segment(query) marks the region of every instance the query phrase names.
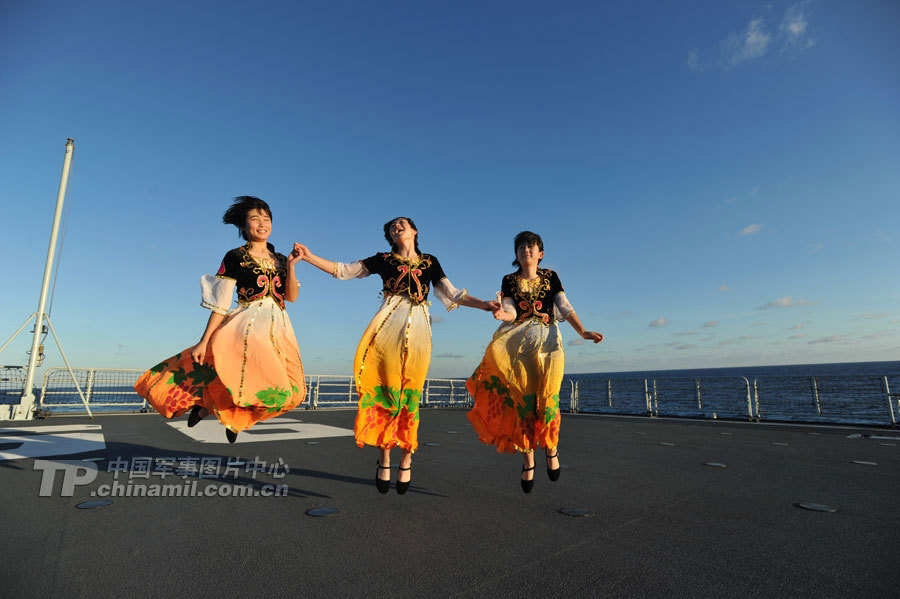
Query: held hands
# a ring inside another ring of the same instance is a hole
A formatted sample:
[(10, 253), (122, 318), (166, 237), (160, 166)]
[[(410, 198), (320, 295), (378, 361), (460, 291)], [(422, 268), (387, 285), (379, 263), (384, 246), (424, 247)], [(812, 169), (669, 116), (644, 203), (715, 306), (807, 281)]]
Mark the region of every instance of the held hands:
[(501, 321), (508, 322), (514, 321), (516, 316), (515, 313), (511, 314), (505, 311), (502, 306), (502, 296), (501, 292), (497, 292), (496, 296), (496, 300), (488, 302), (487, 303), (494, 318)]
[(293, 265), (300, 261), (305, 261), (311, 253), (307, 247), (299, 242), (294, 242), (293, 249), (289, 257), (289, 264)]
[(498, 310), (493, 311), (493, 317), (498, 320), (506, 322), (511, 322), (515, 320), (515, 315), (509, 313), (505, 311), (501, 308), (496, 309)]

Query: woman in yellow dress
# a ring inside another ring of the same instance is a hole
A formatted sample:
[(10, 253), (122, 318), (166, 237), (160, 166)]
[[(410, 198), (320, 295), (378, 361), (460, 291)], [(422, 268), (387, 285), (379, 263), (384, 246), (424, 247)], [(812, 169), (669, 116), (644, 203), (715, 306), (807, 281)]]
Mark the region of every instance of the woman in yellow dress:
[(526, 494), (533, 489), (534, 449), (545, 448), (548, 476), (553, 482), (559, 478), (558, 446), (560, 422), (559, 393), (564, 371), (564, 351), (557, 320), (567, 320), (582, 338), (597, 343), (603, 340), (603, 334), (585, 330), (566, 296), (558, 276), (553, 270), (538, 267), (544, 255), (543, 243), (539, 235), (524, 230), (516, 236), (514, 242), (516, 272), (505, 275), (501, 281), (500, 306), (494, 313), (495, 318), (504, 321), (494, 334), (481, 362), (467, 382), (467, 391), (475, 398), (474, 406), (467, 416), (482, 442), (495, 446), (498, 452), (522, 452), (524, 461), (521, 478), (521, 487)]
[(399, 447), (402, 451), (396, 488), (398, 494), (405, 494), (410, 484), (412, 454), (418, 447), (419, 404), (431, 358), (431, 323), (427, 299), (431, 288), (449, 311), (460, 305), (493, 311), (499, 307), (496, 303), (486, 302), (469, 295), (465, 289), (457, 290), (446, 276), (437, 258), (418, 249), (418, 231), (412, 219), (399, 216), (384, 225), (384, 235), (392, 249), (353, 263), (339, 263), (319, 257), (302, 244), (295, 244), (294, 248), (305, 261), (339, 279), (346, 280), (375, 274), (382, 278), (383, 302), (359, 341), (354, 360), (354, 374), (359, 400), (355, 426), (355, 438), (358, 446), (372, 445), (381, 450), (374, 481), (379, 493), (387, 493), (390, 487), (391, 448)]
[[(274, 251), (274, 246), (267, 241), (271, 233), (272, 213), (265, 201), (251, 196), (239, 196), (225, 214), (222, 222), (235, 225), (247, 243), (226, 253), (216, 276), (201, 276), (202, 305), (211, 311), (204, 333), (198, 343), (155, 366), (141, 375), (135, 385), (136, 391), (167, 419), (189, 412), (188, 427), (212, 412), (226, 428), (227, 441), (234, 443), (238, 433), (259, 421), (277, 416), (299, 405), (306, 398), (306, 385), (298, 346), (290, 320), (285, 309), (285, 301), (295, 302), (300, 292), (294, 269), (300, 257), (293, 252), (289, 257)], [(238, 298), (238, 308), (231, 310), (235, 290)]]

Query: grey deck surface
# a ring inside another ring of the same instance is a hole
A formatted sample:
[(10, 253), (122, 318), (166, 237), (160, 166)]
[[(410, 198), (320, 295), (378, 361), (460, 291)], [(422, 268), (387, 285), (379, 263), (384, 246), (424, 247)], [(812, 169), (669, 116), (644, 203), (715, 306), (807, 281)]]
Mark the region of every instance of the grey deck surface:
[[(406, 496), (379, 495), (374, 488), (376, 449), (358, 449), (350, 436), (273, 442), (199, 443), (171, 427), (158, 415), (98, 415), (91, 424), (101, 424), (107, 450), (59, 459), (101, 458), (96, 482), (76, 488), (74, 497), (61, 497), (58, 479), (51, 497), (38, 497), (42, 475), (31, 458), (0, 462), (0, 514), (4, 543), (0, 591), (3, 597), (662, 597), (900, 597), (900, 441), (871, 436), (900, 437), (900, 431), (871, 428), (786, 426), (746, 423), (566, 415), (563, 419), (560, 453), (564, 469), (558, 483), (548, 481), (540, 453), (534, 491), (526, 496), (519, 488), (520, 457), (500, 454), (478, 442), (462, 410), (423, 409), (419, 450), (414, 457), (412, 489)], [(284, 478), (242, 475), (240, 483), (286, 483), (291, 488), (287, 497), (117, 497), (105, 508), (75, 509), (102, 484), (112, 484), (108, 460), (140, 457), (208, 456), (258, 458), (271, 463), (281, 458), (291, 469)], [(353, 429), (354, 411), (297, 411), (281, 418)], [(56, 416), (26, 426), (91, 423), (85, 418)], [(836, 513), (809, 512), (793, 505), (805, 501), (838, 507)], [(304, 513), (313, 507), (337, 507), (337, 514), (315, 518)], [(571, 507), (592, 510), (590, 517), (568, 517), (558, 510)], [(708, 461), (724, 463), (726, 468), (705, 466)]]

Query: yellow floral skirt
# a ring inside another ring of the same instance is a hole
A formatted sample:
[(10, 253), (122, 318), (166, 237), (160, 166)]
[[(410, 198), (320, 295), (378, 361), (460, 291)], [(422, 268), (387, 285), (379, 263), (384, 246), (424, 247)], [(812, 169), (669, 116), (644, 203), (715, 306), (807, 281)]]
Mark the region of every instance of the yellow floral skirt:
[(358, 345), (354, 361), (355, 382), (359, 396), (358, 411), (355, 422), (355, 438), (358, 446), (370, 445), (386, 449), (397, 447), (414, 452), (418, 446), (419, 404), (430, 362), (431, 352), (431, 328), (427, 303), (414, 304), (408, 298), (390, 294), (384, 300), (381, 307), (369, 324)]
[(247, 429), (257, 422), (277, 416), (300, 405), (305, 399), (307, 390), (298, 345), (287, 313), (268, 297), (241, 307), (229, 315), (211, 337), (203, 364), (192, 362), (189, 347), (143, 373), (135, 384), (135, 390), (166, 418), (177, 417), (196, 405), (201, 405), (214, 414), (224, 426), (236, 432)]
[(495, 446), (498, 452), (530, 451), (539, 448), (553, 449), (558, 446), (560, 424), (559, 393), (564, 371), (564, 353), (558, 327), (555, 322), (546, 325), (532, 319), (518, 324), (508, 323), (502, 325), (494, 335), (481, 362), (467, 382), (467, 390), (474, 399), (474, 406), (466, 415), (482, 442)]

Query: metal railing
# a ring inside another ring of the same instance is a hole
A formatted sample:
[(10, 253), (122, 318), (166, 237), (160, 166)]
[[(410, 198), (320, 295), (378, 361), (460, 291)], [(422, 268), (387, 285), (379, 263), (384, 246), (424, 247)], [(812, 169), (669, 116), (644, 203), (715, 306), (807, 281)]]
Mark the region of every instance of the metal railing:
[[(75, 385), (76, 380), (84, 394), (88, 405), (107, 409), (118, 408), (128, 411), (148, 411), (148, 403), (133, 390), (136, 379), (144, 371), (133, 369), (73, 369), (72, 373), (62, 368), (53, 368), (45, 373), (39, 399), (39, 408), (63, 411), (83, 411), (84, 407)], [(331, 408), (356, 408), (358, 400), (354, 377), (342, 375), (314, 375), (306, 375), (308, 391), (307, 401), (301, 406), (308, 409)], [(434, 378), (426, 380), (421, 403), (421, 407), (470, 407), (473, 402), (465, 387), (465, 379), (445, 379)], [(0, 392), (9, 395), (9, 403), (17, 403), (21, 395), (24, 378), (24, 370), (20, 368), (7, 374), (4, 367), (0, 369)], [(5, 379), (9, 379), (9, 390), (3, 386)]]
[[(589, 377), (582, 380), (569, 378), (571, 412), (612, 413), (654, 416), (664, 415), (700, 418), (820, 422), (836, 422), (897, 425), (900, 414), (900, 393), (892, 393), (890, 385), (892, 376), (842, 375), (838, 376), (769, 376), (750, 379), (744, 376), (693, 378), (641, 378)], [(895, 389), (900, 381), (895, 379)]]
[[(813, 422), (840, 422), (864, 424), (896, 425), (900, 416), (900, 393), (892, 393), (891, 388), (900, 389), (900, 376), (770, 376), (751, 378), (742, 376), (691, 378), (683, 377), (638, 378), (586, 376), (572, 375), (565, 380), (560, 395), (562, 407), (572, 413), (610, 413), (655, 416), (676, 416), (696, 418)], [(110, 411), (148, 411), (147, 402), (134, 391), (133, 384), (142, 371), (126, 369), (74, 369), (54, 368), (44, 374), (38, 408), (72, 412), (85, 410), (75, 385), (76, 381), (85, 395), (88, 405)], [(302, 406), (307, 409), (357, 407), (357, 393), (353, 377), (342, 375), (307, 375), (308, 399)], [(434, 378), (426, 380), (421, 407), (472, 407), (473, 400), (466, 390), (464, 378)], [(24, 368), (0, 365), (0, 403), (17, 403), (24, 385)]]
[(134, 384), (137, 378), (143, 371), (135, 369), (74, 369), (54, 368), (49, 370), (44, 374), (38, 405), (40, 409), (53, 409), (77, 411), (83, 410), (84, 406), (75, 385), (76, 380), (86, 399), (86, 403), (92, 407), (112, 408), (117, 407), (134, 411), (146, 411), (148, 407), (146, 401), (138, 395), (134, 388)]
[(18, 404), (23, 393), (26, 375), (26, 369), (22, 366), (0, 366), (0, 404)]

